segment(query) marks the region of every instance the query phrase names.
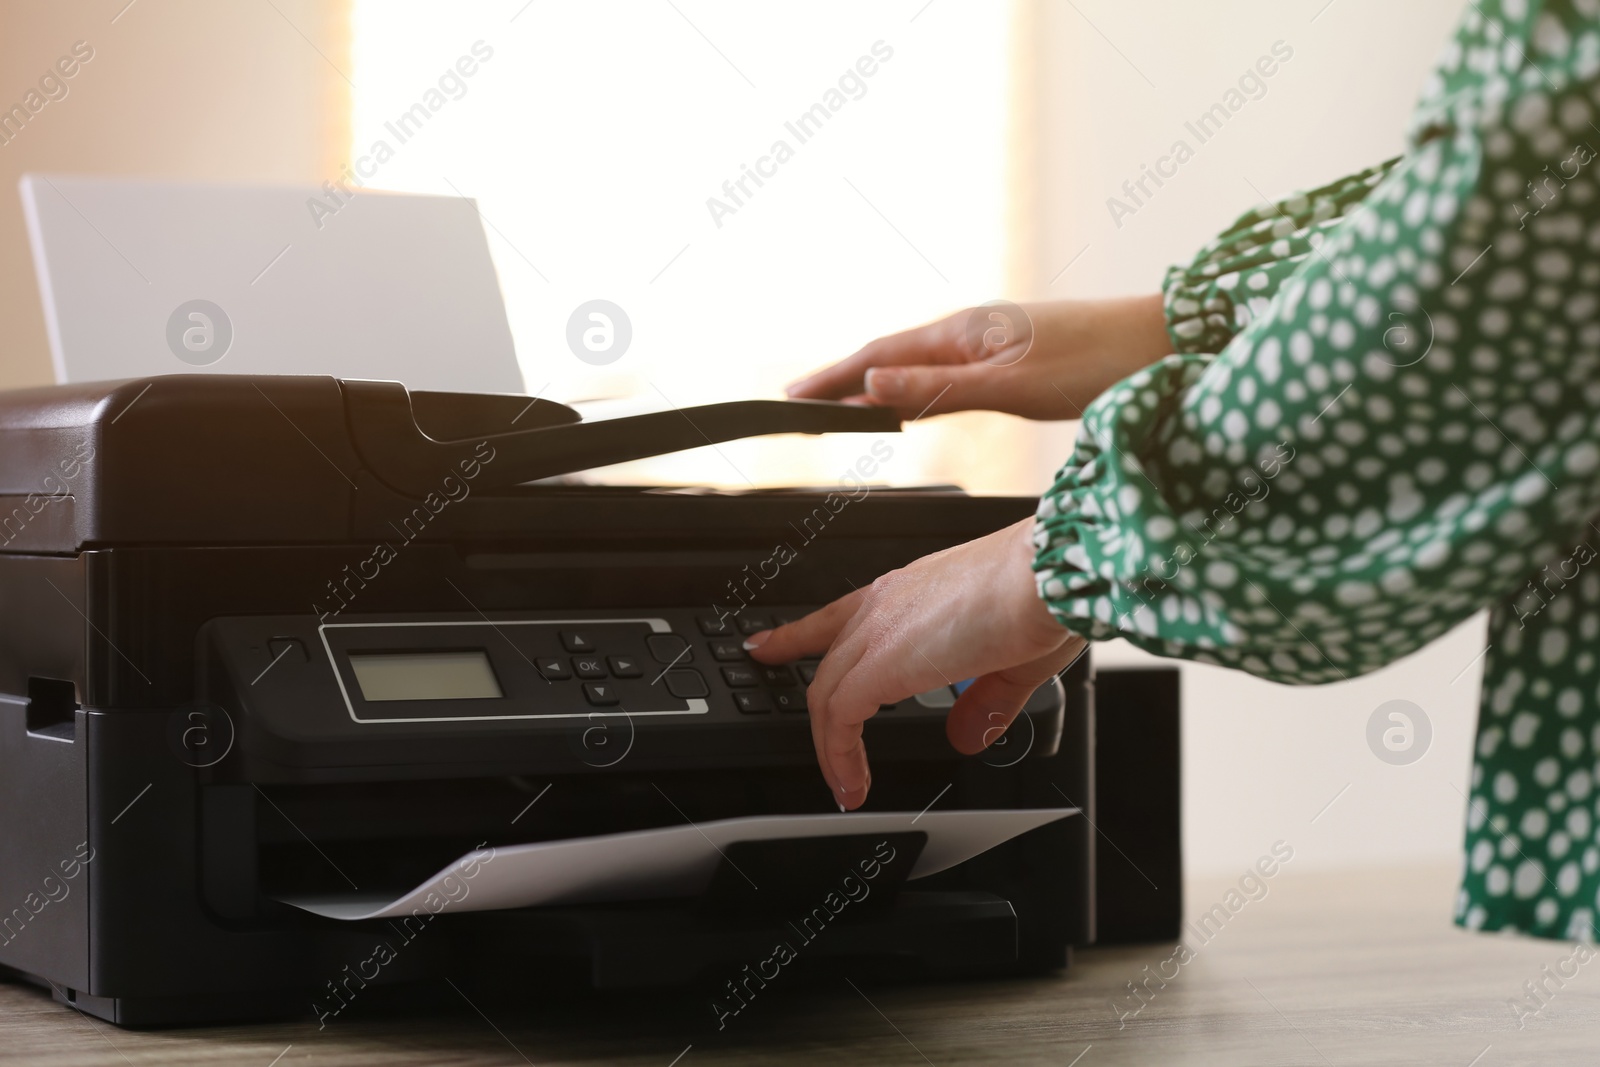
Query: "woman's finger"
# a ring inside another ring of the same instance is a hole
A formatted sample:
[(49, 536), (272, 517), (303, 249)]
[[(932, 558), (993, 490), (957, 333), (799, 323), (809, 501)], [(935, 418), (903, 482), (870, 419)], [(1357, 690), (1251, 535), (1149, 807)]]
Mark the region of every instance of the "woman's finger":
[(870, 790), (871, 778), (870, 768), (862, 738), (864, 721), (847, 721), (831, 713), (823, 722), (821, 744), (835, 780), (840, 807), (846, 811), (856, 810), (864, 803)]
[(864, 592), (857, 590), (792, 623), (750, 635), (743, 644), (754, 659), (767, 664), (785, 663), (796, 659), (824, 654), (860, 607)]
[(805, 690), (813, 744), (820, 768), (841, 811), (858, 806), (865, 799), (865, 781), (858, 775), (847, 775), (844, 771), (856, 765), (846, 763), (849, 745), (836, 760), (830, 727), (830, 708), (833, 691), (864, 653), (866, 643), (850, 639), (860, 630), (863, 619), (870, 611), (870, 606), (864, 606), (849, 620), (819, 665), (812, 682)]
[(877, 405), (895, 408), (903, 417), (912, 418), (973, 409), (1005, 410), (1007, 400), (1001, 388), (1012, 376), (1003, 368), (979, 362), (974, 364), (892, 367), (873, 367), (866, 372), (865, 383), (868, 398)]
[(945, 353), (949, 331), (942, 320), (874, 340), (849, 357), (788, 386), (785, 391), (791, 398), (838, 399), (864, 392), (864, 377), (869, 368), (949, 362), (952, 353)]
[(826, 653), (806, 693), (813, 742), (821, 771), (840, 809), (859, 805), (865, 796), (865, 786), (855, 777), (847, 781), (837, 770), (828, 746), (825, 731), (827, 697), (838, 680), (862, 654), (864, 645), (848, 640), (870, 612), (867, 607), (870, 588), (856, 591), (793, 623), (753, 635), (744, 644), (758, 662), (780, 663), (804, 656)]
[[(861, 806), (870, 784), (870, 773), (860, 741), (861, 723), (878, 709), (875, 701), (843, 713), (835, 693), (882, 639), (887, 595), (893, 581), (887, 575), (857, 593), (858, 610), (837, 633), (806, 692), (814, 746), (822, 770), (840, 806), (847, 809)], [(847, 725), (841, 730), (841, 714), (854, 721), (853, 733)]]
[(863, 739), (864, 723), (876, 713), (882, 702), (899, 697), (885, 696), (883, 670), (863, 644), (852, 643), (837, 651), (848, 657), (859, 649), (863, 652), (838, 675), (836, 684), (826, 684), (814, 697), (808, 690), (808, 700), (813, 722), (813, 737), (820, 761), (825, 764), (842, 807), (851, 811), (864, 803), (871, 786), (871, 774)]
[(959, 696), (946, 719), (947, 736), (954, 748), (965, 755), (974, 755), (995, 743), (1007, 730), (1034, 691), (1074, 661), (1087, 644), (1082, 638), (1074, 637), (1057, 649), (1029, 663), (980, 676)]
[(865, 801), (871, 785), (871, 772), (863, 740), (863, 725), (882, 705), (899, 701), (938, 684), (943, 677), (932, 663), (907, 640), (896, 639), (905, 605), (902, 571), (876, 581), (860, 610), (837, 639), (821, 666), (807, 695), (814, 726), (813, 734), (818, 753), (847, 810), (858, 807)]

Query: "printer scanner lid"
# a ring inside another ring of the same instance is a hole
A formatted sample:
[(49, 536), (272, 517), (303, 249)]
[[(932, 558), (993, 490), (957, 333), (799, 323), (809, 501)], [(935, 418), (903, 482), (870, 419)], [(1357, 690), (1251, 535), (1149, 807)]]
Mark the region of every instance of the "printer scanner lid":
[[(96, 544), (323, 543), (363, 536), (364, 519), (468, 487), (475, 506), (453, 508), (452, 522), (436, 524), (438, 536), (525, 531), (529, 499), (574, 502), (588, 493), (641, 496), (640, 488), (531, 486), (528, 482), (744, 437), (785, 433), (882, 432), (899, 430), (899, 417), (888, 409), (815, 401), (757, 400), (714, 404), (589, 422), (567, 405), (521, 395), (411, 391), (397, 382), (340, 379), (329, 376), (181, 374), (0, 392), (0, 552), (71, 553)], [(521, 503), (496, 520), (493, 507), (514, 501)]]

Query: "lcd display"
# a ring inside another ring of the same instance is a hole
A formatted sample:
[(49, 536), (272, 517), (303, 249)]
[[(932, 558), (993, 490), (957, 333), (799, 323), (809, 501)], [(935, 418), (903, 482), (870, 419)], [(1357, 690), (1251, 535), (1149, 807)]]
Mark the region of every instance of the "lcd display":
[(443, 652), (405, 653), (370, 653), (350, 654), (349, 660), (364, 699), (369, 702), (389, 701), (495, 699), (504, 696), (486, 654), (482, 649)]

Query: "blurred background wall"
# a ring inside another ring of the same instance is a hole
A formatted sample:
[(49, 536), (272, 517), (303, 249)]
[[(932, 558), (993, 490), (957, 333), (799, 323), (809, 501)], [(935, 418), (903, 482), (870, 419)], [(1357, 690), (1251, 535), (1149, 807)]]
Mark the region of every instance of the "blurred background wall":
[(17, 189), (18, 177), (29, 170), (242, 182), (321, 182), (347, 153), (351, 88), (334, 66), (348, 67), (349, 15), (344, 3), (309, 0), (91, 0), (64, 4), (51, 0), (7, 0), (0, 8), (0, 108), (19, 104), (78, 42), (93, 52), (63, 84), (67, 94), (47, 101), (0, 150), (0, 388), (51, 382), (50, 356)]
[[(529, 389), (559, 399), (635, 392), (674, 403), (777, 394), (784, 382), (879, 335), (984, 300), (1142, 293), (1255, 200), (1326, 181), (1396, 153), (1416, 90), (1461, 6), (1460, 0), (1223, 0), (1205, 5), (1077, 0), (898, 0), (754, 6), (709, 0), (461, 0), (449, 4), (375, 0), (8, 0), (0, 11), (0, 106), (18, 101), (80, 40), (95, 54), (0, 153), (0, 387), (49, 381), (50, 363), (14, 181), (27, 170), (319, 185), (359, 158), (464, 55), (491, 53), (368, 184), (478, 199)], [(1353, 866), (1454, 856), (1459, 839), (1482, 636), (1475, 621), (1410, 660), (1366, 679), (1318, 689), (1290, 689), (1185, 665), (1185, 834), (1192, 872), (1240, 870), (1279, 837), (1295, 844), (1299, 866)], [(883, 474), (895, 482), (954, 481), (984, 492), (1038, 493), (1068, 450), (1074, 424), (1046, 426), (975, 413), (911, 426)], [(831, 480), (859, 454), (861, 443), (845, 439), (796, 446), (773, 441), (693, 452), (619, 474), (728, 484)], [(561, 337), (571, 309), (596, 296), (621, 303), (633, 319), (634, 347), (616, 366), (596, 369), (571, 358)], [(1384, 764), (1366, 746), (1368, 716), (1391, 699), (1413, 700), (1434, 727), (1430, 749), (1410, 766)], [(1264, 88), (1202, 145), (1185, 126), (1274, 50), (1280, 58)], [(1153, 194), (1117, 220), (1106, 203), (1183, 138), (1195, 154)], [(794, 153), (735, 202), (727, 191), (781, 139)], [(786, 126), (835, 92), (840, 103), (820, 131), (801, 141)], [(1103, 662), (1141, 660), (1128, 648), (1108, 647)]]

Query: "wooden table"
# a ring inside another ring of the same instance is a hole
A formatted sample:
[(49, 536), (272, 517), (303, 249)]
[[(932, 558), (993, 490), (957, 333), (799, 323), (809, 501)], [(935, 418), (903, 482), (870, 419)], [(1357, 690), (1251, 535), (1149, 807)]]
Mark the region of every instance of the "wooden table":
[[(1434, 869), (1322, 874), (1286, 869), (1268, 884), (1266, 896), (1248, 903), (1185, 964), (1168, 963), (1172, 945), (1083, 951), (1068, 973), (1041, 980), (892, 987), (840, 980), (771, 988), (719, 1034), (706, 1028), (706, 1003), (670, 995), (572, 996), (519, 1005), (474, 1006), (448, 989), (424, 1011), (335, 1018), (320, 1032), (315, 1021), (159, 1032), (125, 1032), (57, 1005), (32, 988), (0, 984), (0, 1063), (62, 1066), (96, 1064), (217, 1064), (291, 1067), (301, 1064), (614, 1064), (695, 1067), (705, 1064), (1047, 1064), (1064, 1066), (1437, 1064), (1465, 1067), (1600, 1063), (1600, 954), (1573, 968), (1539, 1013), (1520, 1019), (1510, 1003), (1548, 966), (1555, 975), (1574, 949), (1563, 943), (1469, 934), (1450, 925), (1454, 872)], [(1230, 883), (1202, 879), (1191, 884), (1189, 914), (1197, 916), (1222, 900)], [(1126, 987), (1154, 973), (1141, 1011)]]

